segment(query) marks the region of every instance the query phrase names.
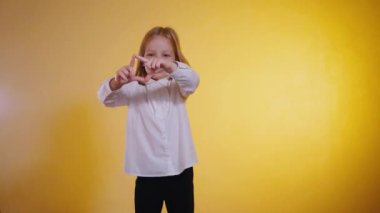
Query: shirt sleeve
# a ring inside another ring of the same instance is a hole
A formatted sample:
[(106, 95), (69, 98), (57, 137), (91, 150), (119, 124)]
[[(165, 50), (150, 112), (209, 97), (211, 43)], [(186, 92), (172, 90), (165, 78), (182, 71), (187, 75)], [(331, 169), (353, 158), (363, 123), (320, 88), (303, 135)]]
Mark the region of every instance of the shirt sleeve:
[(111, 79), (106, 79), (100, 86), (97, 93), (98, 94), (98, 98), (105, 106), (110, 107), (124, 106), (129, 104), (128, 92), (125, 87), (127, 85), (122, 86), (120, 89), (112, 91), (109, 84)]
[(181, 62), (177, 62), (178, 66), (176, 70), (169, 75), (177, 82), (177, 83), (179, 87), (181, 95), (185, 97), (185, 98), (189, 96), (190, 94), (194, 93), (199, 84), (200, 78), (199, 80), (199, 75), (187, 65)]

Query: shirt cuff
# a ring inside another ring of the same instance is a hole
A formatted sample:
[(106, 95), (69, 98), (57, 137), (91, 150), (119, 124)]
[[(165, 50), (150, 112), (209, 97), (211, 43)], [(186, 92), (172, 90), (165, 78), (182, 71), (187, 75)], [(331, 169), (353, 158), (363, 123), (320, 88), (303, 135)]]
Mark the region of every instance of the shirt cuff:
[(100, 99), (104, 99), (110, 95), (112, 93), (116, 91), (117, 90), (113, 91), (112, 91), (110, 87), (110, 81), (114, 78), (109, 78), (111, 79), (104, 80), (104, 81), (101, 86), (98, 92), (98, 94), (100, 98)]

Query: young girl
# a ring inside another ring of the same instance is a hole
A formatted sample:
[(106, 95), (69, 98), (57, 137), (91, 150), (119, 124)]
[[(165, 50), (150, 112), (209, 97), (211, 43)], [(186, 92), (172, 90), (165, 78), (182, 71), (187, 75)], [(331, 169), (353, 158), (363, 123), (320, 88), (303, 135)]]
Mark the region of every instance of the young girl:
[[(155, 213), (161, 212), (164, 200), (169, 213), (181, 213), (194, 212), (193, 166), (197, 161), (185, 104), (186, 100), (196, 89), (199, 83), (199, 78), (196, 72), (190, 68), (188, 63), (181, 51), (178, 36), (172, 28), (166, 27), (155, 27), (146, 34), (140, 47), (139, 55), (133, 55), (128, 66), (121, 67), (114, 77), (103, 82), (98, 91), (98, 96), (101, 102), (107, 107), (128, 106), (126, 145), (125, 172), (137, 176), (135, 190), (135, 212), (140, 213)], [(136, 59), (138, 63), (136, 71), (134, 67)]]

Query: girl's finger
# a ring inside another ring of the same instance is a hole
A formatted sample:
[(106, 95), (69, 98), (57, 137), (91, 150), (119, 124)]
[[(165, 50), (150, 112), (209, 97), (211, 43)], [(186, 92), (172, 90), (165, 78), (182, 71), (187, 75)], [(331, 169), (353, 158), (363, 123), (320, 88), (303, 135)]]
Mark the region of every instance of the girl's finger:
[(130, 81), (135, 81), (136, 79), (136, 77), (135, 72), (133, 68), (130, 68), (129, 72), (129, 76), (128, 76)]
[(146, 83), (144, 78), (140, 76), (135, 76), (134, 79), (135, 80), (141, 83), (145, 83), (144, 84)]
[(156, 70), (160, 68), (160, 66), (161, 60), (157, 58), (154, 62), (155, 71)]
[(119, 78), (118, 76), (119, 81), (127, 81), (128, 79), (125, 75), (124, 73), (120, 73), (118, 74)]
[(145, 83), (146, 83), (151, 79), (152, 75), (148, 74), (149, 75), (146, 75), (144, 79)]
[(154, 72), (155, 68), (155, 65), (156, 61), (155, 63), (156, 59), (157, 58), (152, 58), (151, 62), (150, 63), (150, 67)]
[(151, 69), (152, 69), (152, 64), (153, 58), (150, 58), (152, 59), (148, 59), (150, 60), (145, 63), (148, 68)]
[(127, 78), (131, 77), (130, 76), (130, 72), (128, 68), (122, 71)]
[(129, 67), (134, 67), (135, 63), (135, 59), (136, 59), (135, 55), (132, 55), (131, 58), (129, 65)]
[(132, 71), (134, 71), (133, 67), (126, 67), (125, 71), (126, 71), (128, 75), (129, 77), (132, 73)]
[(136, 54), (134, 55), (133, 56), (142, 62), (145, 63), (149, 62), (149, 59), (146, 58)]
[(128, 69), (129, 75), (130, 77), (134, 77), (135, 75), (135, 71), (134, 67), (129, 67)]
[(156, 65), (157, 67), (157, 69), (164, 68), (165, 68), (165, 61), (161, 60), (158, 60)]
[[(122, 70), (124, 67), (122, 67), (115, 73), (115, 80), (118, 81), (120, 80), (121, 76), (119, 74), (120, 71)], [(120, 77), (119, 76), (120, 76)]]
[(151, 59), (144, 64), (145, 68), (148, 73), (152, 71), (151, 69), (152, 69), (151, 65), (152, 61), (152, 59)]
[(128, 79), (126, 73), (124, 73), (125, 71), (125, 69), (120, 70), (117, 74), (117, 75), (121, 77), (121, 79), (127, 81)]

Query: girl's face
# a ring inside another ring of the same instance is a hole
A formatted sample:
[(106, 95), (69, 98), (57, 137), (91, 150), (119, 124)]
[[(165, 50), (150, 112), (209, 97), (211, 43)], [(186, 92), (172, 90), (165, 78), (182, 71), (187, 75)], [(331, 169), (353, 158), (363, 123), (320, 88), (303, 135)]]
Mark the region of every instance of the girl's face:
[[(171, 44), (170, 40), (162, 36), (154, 36), (146, 45), (144, 57), (148, 59), (155, 58), (163, 60), (166, 60), (174, 62), (175, 61), (175, 57), (174, 50)], [(155, 71), (158, 74), (164, 70), (160, 69)], [(148, 73), (151, 70), (147, 70)]]

